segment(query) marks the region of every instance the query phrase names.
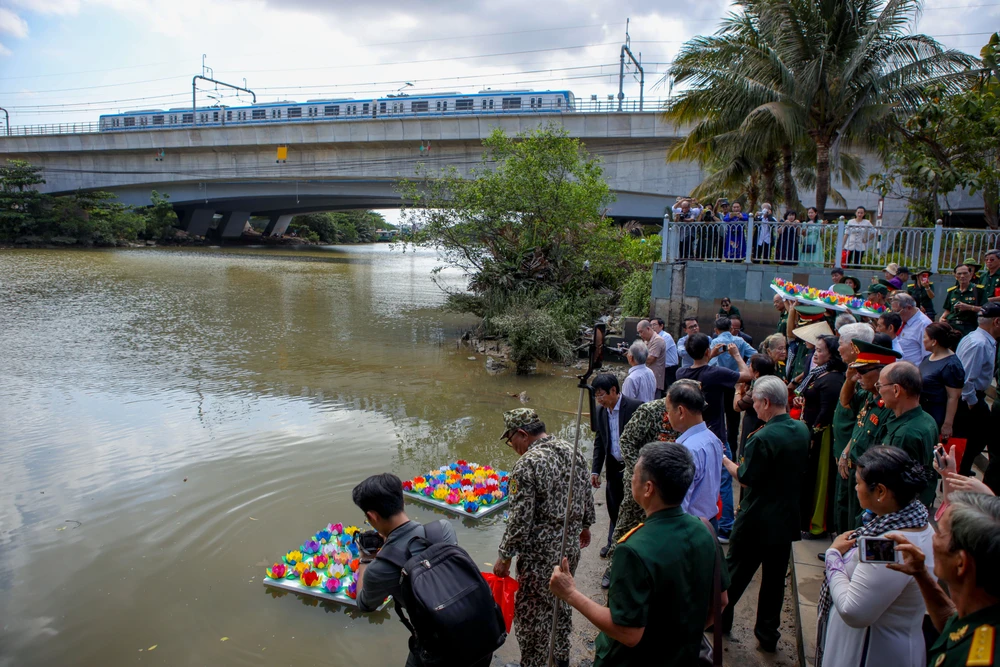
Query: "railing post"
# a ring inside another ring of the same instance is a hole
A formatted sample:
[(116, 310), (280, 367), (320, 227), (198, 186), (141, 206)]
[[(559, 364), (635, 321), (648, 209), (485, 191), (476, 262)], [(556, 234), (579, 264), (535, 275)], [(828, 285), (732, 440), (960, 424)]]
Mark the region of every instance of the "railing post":
[(751, 257), (752, 247), (752, 230), (753, 222), (749, 214), (747, 219), (744, 223), (744, 243), (745, 249), (744, 264), (750, 264), (752, 260)]
[(673, 262), (675, 259), (672, 241), (675, 234), (671, 232), (669, 216), (665, 213), (661, 235), (661, 262)]
[(939, 219), (935, 225), (930, 269), (935, 275), (938, 271), (940, 266), (940, 256), (943, 239), (943, 221)]
[(834, 266), (837, 268), (843, 268), (843, 252), (846, 239), (845, 240), (846, 224), (843, 219), (837, 221), (837, 237), (836, 250), (834, 260)]

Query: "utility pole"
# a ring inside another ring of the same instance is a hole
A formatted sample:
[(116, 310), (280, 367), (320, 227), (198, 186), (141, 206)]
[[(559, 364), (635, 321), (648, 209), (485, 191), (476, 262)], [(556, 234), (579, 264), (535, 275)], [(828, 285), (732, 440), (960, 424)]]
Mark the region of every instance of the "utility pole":
[(253, 104), (256, 104), (256, 96), (254, 92), (249, 89), (213, 79), (202, 75), (195, 75), (192, 79), (192, 116), (193, 114), (192, 124), (197, 126), (196, 91), (196, 84), (199, 79), (239, 91), (247, 92), (252, 95)]
[(0, 111), (4, 112), (6, 119), (6, 133), (9, 137), (11, 133), (10, 125), (9, 114), (7, 110), (1, 107), (0, 106)]
[(621, 46), (618, 104), (618, 112), (623, 111), (623, 101), (624, 99), (623, 86), (625, 71), (625, 59), (627, 55), (638, 71), (640, 76), (639, 82), (640, 84), (639, 107), (639, 111), (643, 111), (644, 77), (644, 71), (641, 65), (640, 59), (636, 58), (630, 49), (630, 38), (628, 28), (630, 19), (627, 19), (627, 23), (625, 44)]

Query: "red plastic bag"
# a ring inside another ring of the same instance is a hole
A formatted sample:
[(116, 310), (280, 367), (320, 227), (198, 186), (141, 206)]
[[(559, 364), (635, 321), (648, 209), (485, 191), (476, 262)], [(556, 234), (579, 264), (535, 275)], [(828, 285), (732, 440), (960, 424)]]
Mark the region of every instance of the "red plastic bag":
[(518, 589), (518, 582), (514, 579), (510, 577), (498, 577), (492, 573), (482, 573), (482, 575), (490, 587), (495, 601), (499, 606), (503, 615), (507, 632), (510, 632), (514, 615), (514, 602), (515, 594)]

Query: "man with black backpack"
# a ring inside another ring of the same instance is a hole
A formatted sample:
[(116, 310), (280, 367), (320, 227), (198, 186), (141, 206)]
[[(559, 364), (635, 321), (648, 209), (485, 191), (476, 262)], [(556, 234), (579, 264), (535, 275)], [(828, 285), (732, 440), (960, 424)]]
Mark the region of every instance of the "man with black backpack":
[(376, 610), (388, 596), (392, 596), (400, 619), (411, 633), (406, 667), (484, 667), (490, 664), (493, 652), (507, 639), (503, 616), (477, 566), (465, 550), (458, 546), (455, 531), (446, 519), (423, 525), (410, 520), (405, 513), (401, 480), (395, 475), (384, 473), (369, 477), (353, 489), (352, 498), (374, 530), (356, 534), (362, 564), (358, 571), (357, 594), (358, 609), (367, 613)]

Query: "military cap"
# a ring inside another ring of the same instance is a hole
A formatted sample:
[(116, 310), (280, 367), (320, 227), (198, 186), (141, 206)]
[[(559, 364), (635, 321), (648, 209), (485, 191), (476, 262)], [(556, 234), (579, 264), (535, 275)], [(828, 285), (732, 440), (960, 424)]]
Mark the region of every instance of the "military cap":
[(850, 364), (850, 367), (856, 369), (863, 374), (873, 370), (879, 369), (896, 361), (901, 358), (901, 354), (895, 350), (860, 340), (854, 339), (852, 342), (858, 354), (856, 361)]
[(823, 307), (801, 304), (795, 306), (795, 310), (799, 315), (799, 320), (802, 322), (809, 323), (821, 320), (825, 315), (826, 311)]
[(504, 412), (503, 417), (506, 429), (500, 437), (500, 439), (506, 439), (511, 433), (520, 429), (542, 423), (535, 410), (528, 408), (518, 408)]
[(918, 276), (925, 275), (925, 274), (929, 276), (934, 275), (932, 271), (928, 269), (920, 269), (914, 274), (912, 275)]
[(968, 257), (963, 260), (962, 264), (973, 267), (973, 273), (977, 272), (982, 266), (974, 257)]
[(880, 294), (884, 296), (888, 296), (888, 288), (882, 284), (877, 283), (872, 285), (869, 289), (869, 294), (875, 293)]

